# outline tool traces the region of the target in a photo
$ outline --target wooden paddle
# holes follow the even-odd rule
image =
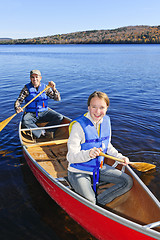
[[[149,171],[150,170],[155,168],[157,167],[153,164],[151,164],[143,162],[129,162],[130,165],[137,170],[143,172]],[[43,142],[32,144],[27,145],[26,147],[31,147],[40,146],[38,147],[42,146],[57,145],[67,143],[68,139],[63,139],[59,140],[56,140],[47,142]],[[122,159],[117,158],[103,153],[102,151],[100,154],[100,155],[113,160],[116,161],[123,162],[124,164],[124,160]]]
[[[6,119],[0,123],[0,133],[6,125],[18,114],[16,113],[14,114],[10,117]],[[47,85],[45,89],[38,94],[25,105],[21,108],[23,109],[27,106],[32,102],[45,91],[51,86],[49,85]]]
[[[149,171],[150,170],[155,168],[157,167],[153,164],[151,164],[143,162],[129,162],[130,165],[137,170],[143,172]],[[126,162],[122,159],[117,158],[103,153],[102,151],[100,154],[100,156],[103,156],[110,159],[121,162],[125,163],[123,162]]]
[[[143,162],[129,162],[130,165],[137,170],[143,172],[149,171],[150,170],[155,168],[157,167],[153,164],[151,164]],[[43,142],[32,144],[30,144],[25,147],[29,148],[27,147],[43,146],[52,145],[57,145],[67,143],[68,139],[62,139],[60,140],[56,140],[47,142]],[[100,152],[100,156],[101,156],[111,159],[115,161],[124,162],[122,163],[126,162],[122,159],[117,158],[103,153],[104,152]]]

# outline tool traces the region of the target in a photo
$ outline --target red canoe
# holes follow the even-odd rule
[[[130,167],[126,166],[125,170],[133,179],[134,185],[130,191],[103,207],[93,204],[73,191],[67,179],[67,162],[66,158],[68,133],[68,126],[71,119],[64,118],[63,123],[57,127],[56,135],[54,139],[42,139],[38,141],[34,140],[32,134],[32,129],[22,129],[20,122],[19,129],[19,135],[25,158],[30,168],[37,179],[42,186],[52,199],[58,204],[77,222],[95,237],[98,239],[107,240],[143,240],[160,239],[160,203],[156,198]],[[114,161],[105,158],[105,163],[112,165]],[[98,192],[103,191],[103,189],[110,186],[104,185],[106,186],[99,186]],[[48,128],[43,125],[41,128]],[[120,168],[121,164],[117,166]]]

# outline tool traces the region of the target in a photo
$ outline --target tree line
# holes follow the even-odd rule
[[[0,44],[159,44],[160,42],[160,25],[158,26],[145,26],[141,25],[143,26],[131,26],[125,27],[109,30],[97,30],[87,31],[77,32],[65,34],[54,35],[43,37],[32,38],[26,39],[11,39],[3,41],[2,42],[0,38]]]

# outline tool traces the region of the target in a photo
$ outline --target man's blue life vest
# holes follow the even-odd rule
[[[105,115],[103,119],[103,121],[100,125],[99,136],[95,127],[91,121],[86,117],[83,115],[74,120],[75,123],[75,121],[79,122],[84,132],[85,136],[85,142],[81,144],[81,150],[88,150],[94,147],[100,148],[101,147],[104,153],[107,151],[109,141],[110,137],[111,128],[110,124],[110,120],[109,116]],[[96,182],[98,182],[99,174],[99,170],[101,162],[102,161],[104,160],[104,157],[99,156],[99,157],[92,159],[86,162],[70,164],[70,166],[80,170],[86,171],[93,172],[93,176],[95,179],[95,173],[98,175],[97,178]]]
[[[36,115],[39,111],[40,112],[48,110],[48,97],[45,93],[44,91],[43,93],[27,106],[25,110],[27,112],[36,112]],[[44,83],[40,83],[42,84],[38,87],[38,90],[35,89],[37,88],[34,88],[31,82],[28,84],[26,84],[27,87],[29,91],[29,95],[25,98],[25,102],[26,104],[32,99],[36,96],[42,91],[43,91],[46,86]]]

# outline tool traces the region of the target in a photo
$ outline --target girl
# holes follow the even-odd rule
[[[114,148],[111,143],[111,131],[110,118],[106,114],[107,110],[109,106],[109,99],[107,95],[102,92],[96,91],[90,95],[88,99],[88,112],[70,123],[70,135],[67,143],[68,147],[67,159],[69,163],[68,170],[68,178],[71,184],[75,191],[96,205],[96,202],[102,205],[111,202],[115,198],[123,194],[131,189],[133,183],[131,177],[123,172],[105,164],[100,168],[101,163],[103,160],[103,158],[99,156],[101,150],[102,151],[108,154],[125,160],[125,165],[129,163],[129,159],[125,157]],[[99,182],[114,183],[114,185],[103,192],[96,197],[96,184]],[[92,186],[92,180],[93,182],[93,189]]]

